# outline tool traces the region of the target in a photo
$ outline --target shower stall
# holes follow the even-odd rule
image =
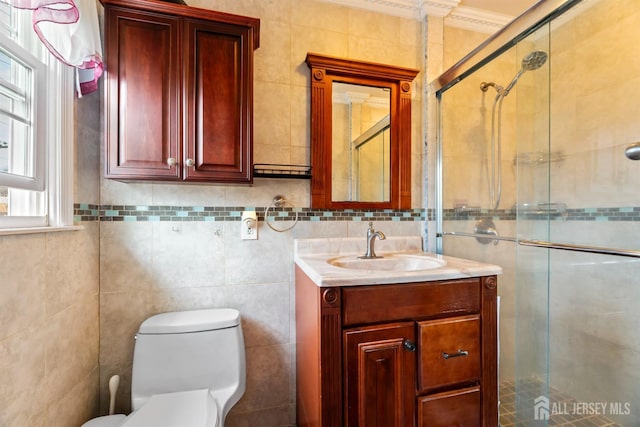
[[[500,313],[500,419],[502,427],[550,425],[577,426],[640,426],[640,161],[640,107],[640,10],[637,0],[543,0],[466,56],[432,83],[438,104],[437,194],[436,221],[438,253],[500,264],[505,272],[499,277]]]

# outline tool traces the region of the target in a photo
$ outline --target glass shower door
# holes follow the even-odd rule
[[[535,397],[548,394],[548,354],[549,260],[546,252],[518,245],[520,237],[545,240],[549,237],[548,207],[549,169],[546,155],[538,156],[549,151],[549,29],[545,26],[505,51],[441,94],[440,105],[441,120],[442,216],[442,253],[501,265],[504,273],[498,278],[498,291],[500,298],[500,341],[499,392],[501,426],[510,427],[532,418]],[[523,162],[530,162],[533,167],[526,169],[522,167]]]
[[[502,265],[504,272],[497,281],[501,301],[500,324],[500,406],[502,427],[551,425],[582,426],[640,426],[640,257],[640,164],[625,157],[625,149],[640,140],[640,52],[636,41],[640,39],[640,12],[635,1],[613,0],[583,0],[534,30],[439,94],[440,120],[441,215],[438,229],[442,253]],[[536,67],[527,63],[535,52],[544,52],[548,59]],[[512,86],[500,100],[500,92]]]
[[[640,316],[637,309],[640,298],[640,259],[634,256],[640,248],[640,163],[625,158],[625,148],[640,139],[640,64],[636,40],[640,39],[640,13],[635,2],[621,1],[585,0],[549,24],[551,64],[549,76],[549,145],[545,160],[548,177],[548,238],[528,237],[550,242],[549,248],[529,247],[530,251],[545,253],[548,260],[548,390],[541,400],[537,415],[544,418],[547,410],[551,426],[558,420],[579,424],[640,426]],[[531,180],[521,180],[517,191],[525,191]]]

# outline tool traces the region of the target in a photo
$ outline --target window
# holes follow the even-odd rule
[[[22,228],[72,225],[72,165],[73,129],[72,113],[73,101],[73,71],[53,57],[40,43],[31,26],[31,11],[20,10],[0,2],[0,232]]]

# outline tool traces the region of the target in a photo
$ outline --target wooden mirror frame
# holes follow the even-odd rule
[[[352,208],[407,209],[411,208],[411,84],[419,70],[308,53],[305,60],[311,72],[311,207],[341,209]],[[332,201],[332,85],[334,81],[369,86],[389,87],[391,91],[390,98],[391,149],[390,153],[390,200],[382,202]]]

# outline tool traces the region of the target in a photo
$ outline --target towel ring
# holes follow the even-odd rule
[[[293,204],[283,196],[277,194],[274,198],[270,205],[266,208],[265,213],[265,223],[273,230],[277,232],[283,232],[291,230],[297,223],[299,218],[298,212]],[[290,206],[295,214],[295,218],[292,224],[288,227],[283,228],[279,228],[275,227],[269,222],[268,217],[269,210],[273,208],[281,208],[286,206]]]

